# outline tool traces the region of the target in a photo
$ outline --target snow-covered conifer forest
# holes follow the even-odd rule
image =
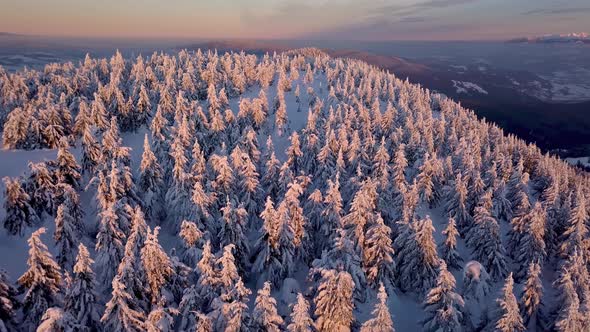
[[[357,60],[333,59],[316,49],[303,49],[259,57],[243,53],[187,52],[126,59],[118,52],[111,58],[49,65],[42,71],[7,72],[0,68],[0,119],[4,150],[0,151],[0,174],[3,178],[0,247],[0,331],[526,331],[590,331],[590,178],[558,159],[484,121],[451,100]]]

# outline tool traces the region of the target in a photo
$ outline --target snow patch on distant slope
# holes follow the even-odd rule
[[[453,86],[456,90],[456,92],[460,94],[463,93],[469,94],[472,92],[474,92],[487,95],[488,93],[487,91],[475,83],[469,82],[460,81],[452,80],[453,84]]]

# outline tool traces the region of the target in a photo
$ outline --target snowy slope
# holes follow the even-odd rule
[[[442,121],[451,121],[442,133],[445,142],[435,140],[430,148],[439,154],[437,158],[442,164],[447,155],[450,163],[462,162],[460,153],[477,140],[478,131],[489,133],[488,140],[500,130],[495,127],[488,127],[477,121],[473,115],[450,101],[388,76],[394,86],[391,94],[383,93],[387,87],[378,92],[384,95],[379,104],[379,114],[387,114],[387,101],[392,101],[400,113],[414,118],[401,118],[397,120],[401,134],[392,129],[389,136],[381,134],[391,153],[389,164],[394,167],[394,153],[402,141],[406,145],[419,144],[425,150],[428,143],[422,140],[426,133],[419,133],[415,137],[403,131],[413,125],[432,129]],[[289,134],[297,131],[303,138],[309,114],[307,105],[313,97],[308,92],[309,87],[324,104],[320,114],[323,126],[327,118],[347,107],[349,112],[359,112],[362,104],[367,112],[371,107],[363,101],[359,93],[363,88],[359,87],[353,98],[342,96],[336,101],[330,94],[330,88],[347,82],[334,82],[327,76],[331,73],[319,70],[313,74],[313,83],[306,83],[306,66],[299,66],[299,79],[291,81],[293,89],[284,93],[288,122],[288,133],[281,136],[273,125],[276,120],[274,113],[269,114],[264,127],[257,132],[258,147],[265,154],[264,144],[269,135],[272,139],[276,154],[281,163],[288,162]],[[546,163],[570,180],[561,191],[573,193],[576,181],[588,184],[588,179],[577,175],[563,163],[547,156],[543,156],[533,147],[529,150],[523,142],[505,138],[497,138],[497,144],[505,144],[504,150],[495,155],[483,148],[477,150],[480,158],[496,159],[511,165],[503,181],[508,183],[517,171],[519,156],[531,163]],[[397,287],[388,287],[390,313],[397,331],[422,330],[420,322],[426,315],[422,307],[424,294],[412,291],[403,292]],[[25,241],[35,229],[29,228],[22,237],[8,235],[4,230],[0,234],[0,267],[6,269],[13,282],[26,271],[27,246]],[[316,282],[308,278],[310,264],[296,260],[289,281],[281,287],[274,287],[272,293],[278,300],[278,310],[287,321],[295,295],[288,290],[295,288],[309,296],[308,301],[314,302],[310,289],[317,287]],[[5,150],[0,151],[0,175],[12,177],[27,174],[27,163],[55,159],[57,150]],[[428,203],[421,200],[416,207],[414,221],[430,215],[434,228],[434,239],[439,247],[446,239],[442,233],[448,220],[445,204],[448,198],[443,194],[438,205],[431,208]],[[121,133],[123,145],[131,148],[131,167],[137,182],[143,150],[144,135],[148,134],[152,144],[154,139],[149,129],[143,126],[136,131]],[[476,326],[495,305],[495,300],[504,284],[504,277],[492,281],[490,293],[478,303],[467,301],[467,309],[471,314],[472,323]],[[242,98],[255,99],[263,89],[271,107],[277,95],[278,76],[270,87],[262,89],[258,83],[249,86],[243,95],[229,98],[229,107],[237,117]],[[545,291],[545,305],[551,309],[558,304],[552,300],[555,293],[553,282],[558,276],[558,259],[552,254],[543,267],[542,280]],[[358,61],[325,60],[331,68],[354,69],[346,73],[367,73],[362,79],[347,78],[359,85],[368,77],[372,79],[382,73]],[[94,197],[97,188],[92,186],[80,193],[85,225],[96,225],[99,220]],[[377,289],[366,287],[367,299],[363,302],[355,301],[354,317],[360,325],[372,317],[371,313],[377,301]],[[169,227],[162,221],[163,229],[158,240],[168,254],[174,248],[181,252],[182,242],[175,228]],[[244,277],[246,285],[253,291],[249,301],[250,310],[254,307],[256,291],[263,286],[256,273],[249,273]],[[55,256],[57,254],[52,237],[55,229],[53,218],[46,215],[42,224],[49,230],[42,238]],[[541,195],[533,191],[533,185],[543,176],[537,175],[535,168],[527,164],[532,180],[525,190],[532,204],[541,200]],[[465,263],[473,260],[473,248],[469,248],[464,238],[458,238],[457,251]],[[421,157],[405,168],[408,185],[416,178],[424,161]],[[509,244],[512,228],[508,221],[498,218],[501,240],[504,246]],[[456,82],[458,90],[488,93],[477,85],[467,82]],[[450,269],[457,282],[455,289],[459,294],[463,288],[463,270]],[[354,172],[343,171],[340,178],[341,187],[348,189],[348,180],[354,180]],[[96,240],[88,233],[81,239],[95,258],[94,245]],[[451,178],[445,179],[445,192],[453,187],[457,176],[450,165]],[[343,208],[343,215],[350,213],[352,193],[343,193],[346,204]],[[311,182],[310,188],[319,188],[325,196],[325,185],[314,177]],[[260,231],[253,228],[248,232],[248,240],[252,247]],[[480,160],[481,176],[487,180],[486,172],[491,166]],[[82,149],[78,140],[78,147],[72,148],[72,152],[81,163]],[[506,257],[509,272],[521,268],[510,258]],[[518,280],[514,293],[519,300],[524,280]],[[369,160],[373,159],[380,142],[380,139],[371,146]],[[296,101],[295,88],[300,85],[301,108]],[[360,114],[351,113],[357,122],[354,126],[362,126]],[[103,304],[110,298],[110,293],[99,294]],[[1,185],[0,201],[4,202],[5,184]],[[306,63],[313,64],[317,59],[306,57]],[[4,208],[0,210],[0,220],[6,216]],[[277,207],[282,197],[273,197]],[[202,100],[199,104],[205,109],[208,102]],[[157,221],[147,221],[151,227],[156,226]],[[432,127],[423,123],[412,123],[421,121],[431,123]],[[504,159],[503,152],[513,154]],[[307,197],[301,197],[302,205],[307,201]],[[213,151],[221,154],[219,145]],[[170,301],[171,308],[179,305]],[[211,142],[200,142],[204,147]],[[376,123],[372,130],[378,131]],[[217,216],[220,211],[211,211]],[[330,247],[326,239],[325,248]],[[319,124],[316,129],[324,130]],[[321,141],[322,146],[330,143]],[[390,200],[389,205],[397,204]],[[338,144],[344,143],[338,138]]]

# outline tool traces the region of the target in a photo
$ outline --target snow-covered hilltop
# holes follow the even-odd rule
[[[0,331],[394,331],[546,331],[581,331],[590,325],[590,241],[588,209],[590,178],[563,162],[481,120],[455,102],[358,60],[332,58],[317,49],[303,49],[259,57],[243,53],[185,52],[172,55],[159,53],[127,61],[118,52],[110,60],[87,57],[81,64],[49,64],[44,71],[8,73],[0,69],[0,106],[3,128],[0,172],[3,177],[0,243],[0,267],[7,271],[0,274]]]
[[[558,34],[550,34],[541,36],[533,37],[526,37],[509,40],[509,42],[524,43],[582,43],[586,44],[590,43],[590,33],[580,33]]]

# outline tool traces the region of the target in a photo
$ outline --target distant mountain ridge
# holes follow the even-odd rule
[[[512,39],[507,42],[518,43],[577,43],[590,44],[590,33],[580,32],[582,33],[556,34],[550,34],[541,36],[533,37],[525,37]]]

